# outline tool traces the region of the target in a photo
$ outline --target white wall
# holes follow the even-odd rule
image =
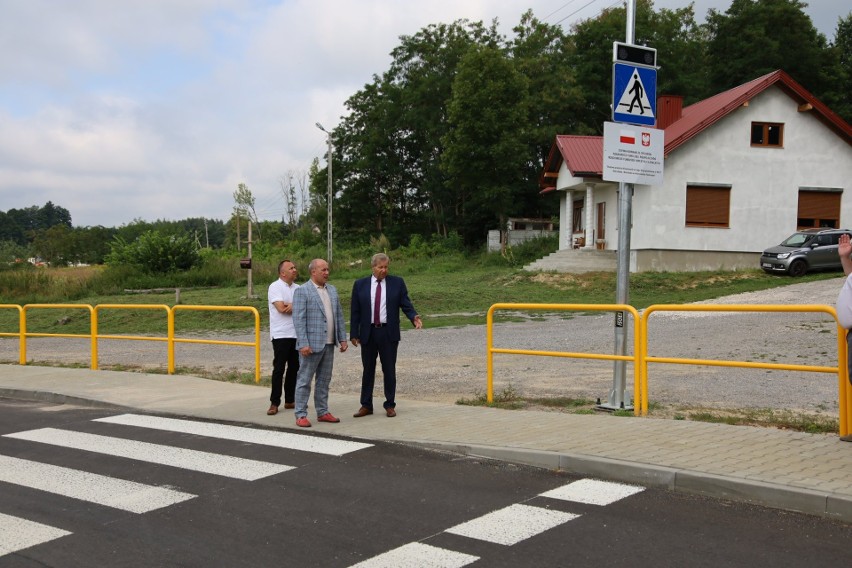
[[[841,139],[810,112],[799,112],[797,103],[774,85],[750,101],[749,106],[739,108],[673,152],[664,164],[664,183],[662,187],[636,186],[633,202],[634,225],[631,235],[631,249],[660,249],[759,252],[779,242],[796,230],[799,187],[843,188],[840,225],[852,228],[852,147]],[[685,226],[686,183],[731,184],[730,228],[702,228]],[[751,148],[750,129],[752,121],[784,123],[783,148]],[[607,227],[609,241],[616,234]]]

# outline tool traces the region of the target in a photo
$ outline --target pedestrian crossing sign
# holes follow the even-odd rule
[[[612,115],[614,122],[618,122],[649,126],[654,126],[656,122],[656,69],[654,68],[615,62],[613,66],[613,92]]]

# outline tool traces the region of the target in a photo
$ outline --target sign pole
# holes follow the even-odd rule
[[[617,283],[615,300],[617,304],[627,304],[629,300],[629,257],[630,253],[633,183],[619,182],[618,213]],[[633,407],[625,404],[624,397],[626,382],[626,365],[624,361],[614,361],[613,386],[608,398],[608,403],[599,406],[608,410],[628,409]],[[626,355],[626,312],[617,312],[615,324],[615,342],[614,355]],[[635,12],[635,0],[628,0],[626,4],[627,15],[626,22],[626,43],[632,45],[634,40]]]

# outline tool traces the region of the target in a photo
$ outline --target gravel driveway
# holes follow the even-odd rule
[[[651,316],[649,331],[649,356],[740,360],[830,366],[836,365],[836,324],[827,314],[717,313],[660,313]],[[653,403],[706,406],[724,408],[765,407],[837,413],[838,388],[836,374],[664,364],[649,365],[649,399]],[[429,314],[424,314],[424,330],[404,330],[398,361],[398,401],[409,399],[451,402],[486,392],[486,326],[429,329]],[[510,387],[523,396],[567,396],[607,400],[613,381],[612,361],[496,354],[494,358],[495,393]],[[614,346],[613,316],[609,313],[578,315],[567,312],[525,322],[495,325],[494,347],[611,354]],[[833,304],[844,279],[840,277],[822,281],[801,283],[763,291],[736,295],[700,303],[721,304]],[[178,366],[253,372],[252,350],[244,347],[178,344],[175,359]],[[101,340],[98,357],[101,366],[166,367],[165,343]],[[43,338],[28,340],[29,360],[88,364],[89,340]],[[336,355],[332,392],[359,393],[361,365],[357,347]],[[266,329],[262,334],[262,374],[267,378],[271,369],[271,347]],[[0,340],[0,361],[17,361],[17,340]],[[227,337],[218,334],[214,338],[250,342],[253,336],[234,334]],[[628,400],[632,397],[633,364],[627,366]],[[628,345],[632,345],[632,322],[628,323]]]

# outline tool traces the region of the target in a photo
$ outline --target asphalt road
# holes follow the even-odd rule
[[[847,565],[852,557],[852,526],[804,515],[587,479],[548,471],[391,444],[371,444],[315,435],[121,413],[73,406],[0,400],[0,567],[185,566],[413,566],[508,566],[812,566]],[[20,547],[20,540],[47,535],[41,543]]]

